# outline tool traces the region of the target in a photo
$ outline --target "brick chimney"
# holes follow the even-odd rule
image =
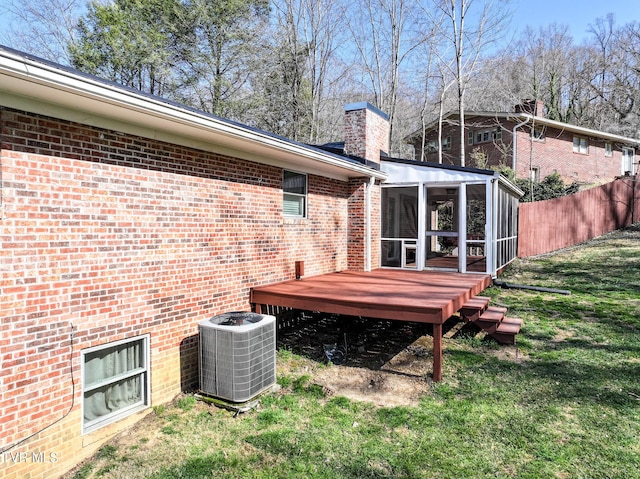
[[[541,100],[525,99],[519,104],[515,106],[515,113],[527,113],[535,116],[545,118],[544,107],[544,102]]]
[[[379,164],[381,153],[388,154],[389,148],[389,119],[388,115],[367,102],[360,102],[345,105],[344,144],[345,153],[348,155],[356,156]]]

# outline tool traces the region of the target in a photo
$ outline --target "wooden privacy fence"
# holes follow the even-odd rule
[[[640,220],[640,183],[637,176],[624,177],[609,183],[560,198],[530,203],[519,203],[519,218],[518,257],[523,258],[549,252],[580,243],[597,236],[632,224]]]

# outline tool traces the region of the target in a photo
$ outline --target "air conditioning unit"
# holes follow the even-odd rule
[[[229,312],[199,322],[200,344],[199,348],[200,366],[200,388],[203,393],[212,396],[233,402],[243,402],[248,401],[275,384],[276,378],[275,339],[276,339],[275,316],[246,312]]]

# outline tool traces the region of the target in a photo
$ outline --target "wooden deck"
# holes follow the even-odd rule
[[[462,307],[464,303],[484,290],[492,283],[490,275],[451,273],[428,271],[423,272],[388,269],[378,269],[368,273],[344,271],[252,288],[250,300],[258,313],[262,310],[262,305],[284,306],[304,310],[394,320],[433,323],[433,379],[438,382],[442,376],[442,324]]]

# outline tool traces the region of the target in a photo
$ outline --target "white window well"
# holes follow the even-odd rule
[[[134,338],[105,344],[82,351],[82,409],[83,413],[82,432],[88,433],[150,406],[149,353],[149,334]]]
[[[301,218],[306,217],[307,211],[307,175],[305,174],[284,170],[283,177],[283,214],[286,216],[300,217]]]

